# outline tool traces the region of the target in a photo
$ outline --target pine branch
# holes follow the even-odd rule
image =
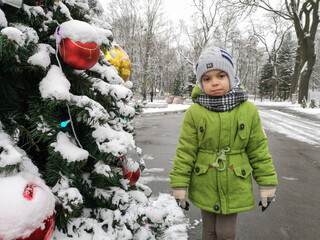
[[[26,133],[30,140],[32,144],[33,145],[34,145],[37,152],[41,152],[40,148],[39,147],[36,143],[32,137],[31,133],[23,126],[16,122],[17,121],[11,120],[11,123],[16,126],[21,130]]]

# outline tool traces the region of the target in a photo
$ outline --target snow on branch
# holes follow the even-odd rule
[[[30,173],[36,176],[40,176],[38,169],[32,162],[24,151],[18,147],[11,137],[6,133],[4,131],[2,128],[2,124],[0,121],[0,149],[3,149],[2,150],[0,154],[0,168],[5,168],[3,167],[17,165],[19,168],[12,172],[16,173],[18,170]],[[5,175],[5,172],[4,174],[0,174],[0,176]]]
[[[69,162],[73,162],[80,161],[87,159],[89,155],[88,151],[85,150],[78,147],[74,141],[65,133],[61,132],[59,132],[57,136],[57,141],[53,143],[50,144],[54,149],[55,152],[59,152],[62,156],[65,159]]]

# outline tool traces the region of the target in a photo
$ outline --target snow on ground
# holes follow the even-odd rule
[[[144,184],[148,184],[148,183],[153,181],[162,182],[168,182],[170,181],[169,177],[163,177],[155,176],[152,174],[162,172],[165,170],[162,168],[149,168],[151,169],[145,168],[143,172],[143,176],[140,176],[139,181],[140,183]],[[150,155],[146,154],[143,157],[144,160],[152,160],[155,158]]]
[[[320,108],[313,108],[315,109],[307,108],[303,109],[299,104],[293,104],[290,102],[273,102],[264,100],[263,102],[259,101],[252,101],[258,107],[260,116],[264,128],[269,131],[273,131],[281,133],[288,137],[320,147],[319,141],[320,137],[320,121],[311,120],[307,118],[309,115],[320,120]],[[156,100],[152,102],[148,102],[147,107],[143,109],[143,115],[150,115],[163,114],[173,112],[183,112],[191,106],[192,102],[187,100],[185,104],[168,104],[164,101]],[[154,181],[161,182],[166,181],[170,181],[169,177],[159,177],[154,175],[165,170],[161,168],[144,169],[144,175],[140,177],[139,181],[144,184]],[[202,219],[188,223],[188,229],[194,228],[202,222]],[[142,157],[146,160],[152,160],[155,158],[147,153]],[[283,177],[282,178],[292,181],[299,180],[296,178]],[[287,109],[291,111],[281,111],[281,109]],[[264,106],[269,108],[263,108]]]
[[[190,107],[191,103],[186,102],[185,104],[168,104],[163,100],[155,100],[157,101],[149,102],[148,102],[146,106],[143,110],[143,114],[141,115],[155,114],[162,113],[179,112],[184,111]]]
[[[150,102],[147,103],[147,108],[143,108],[143,113],[147,114],[150,113],[161,113],[166,112],[183,111],[187,109],[187,108],[191,106],[192,102],[186,100],[185,104],[168,104],[163,100],[154,100],[152,103]],[[261,101],[251,101],[257,106],[280,106],[299,112],[309,115],[313,115],[320,119],[320,108],[316,108],[312,109],[308,107],[304,109],[302,108],[300,104],[293,104],[290,102],[274,102],[266,100]]]
[[[263,126],[267,130],[282,133],[288,137],[299,141],[308,142],[306,143],[320,147],[319,138],[320,140],[320,121],[314,121],[306,119],[300,116],[280,111],[276,109],[278,107],[282,107],[298,113],[298,112],[306,116],[311,115],[309,116],[315,117],[320,120],[320,108],[302,108],[300,104],[293,104],[290,102],[273,102],[266,100],[261,101],[252,101],[257,106],[274,106],[275,109],[259,109],[259,113],[261,117]],[[156,100],[152,102],[148,102],[147,107],[148,108],[144,108],[142,115],[159,114],[174,112],[180,112],[184,111],[190,107],[192,103],[186,100],[186,104],[166,104],[166,102],[162,100]]]
[[[320,147],[319,138],[320,140],[320,121],[308,119],[307,116],[315,117],[320,120],[320,108],[303,108],[298,104],[292,104],[289,102],[271,102],[268,101],[264,102],[254,102],[258,107],[263,105],[266,106],[274,106],[275,109],[263,109],[259,110],[263,127],[271,131],[281,133],[285,135],[289,138],[308,143],[317,147]],[[294,112],[291,112],[290,113],[277,109],[275,108],[279,106],[283,107]],[[300,115],[294,114],[295,112],[302,114],[305,118]]]
[[[163,177],[153,176],[147,175],[144,173],[145,176],[140,177],[139,180],[140,183],[148,185],[147,184],[150,182],[169,182],[170,180],[170,178],[168,177]]]
[[[287,137],[295,139],[313,145],[318,145],[320,137],[320,124],[309,120],[276,110],[271,110],[267,111],[260,111],[260,114],[264,128],[281,133],[287,136]]]
[[[253,101],[256,106],[264,105],[267,106],[282,106],[289,109],[294,110],[294,111],[303,113],[307,115],[311,115],[315,116],[320,119],[320,108],[315,108],[313,109],[308,107],[306,108],[302,108],[300,104],[293,104],[290,102],[281,102],[263,101],[264,102],[257,101]],[[309,102],[307,105],[309,106]]]

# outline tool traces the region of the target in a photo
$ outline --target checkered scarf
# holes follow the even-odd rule
[[[216,112],[224,112],[232,110],[234,108],[242,102],[246,101],[248,98],[248,94],[246,90],[239,86],[237,87],[232,89],[227,93],[225,95],[219,96],[209,96],[205,94],[201,94],[197,95],[196,102],[203,106],[209,110]]]

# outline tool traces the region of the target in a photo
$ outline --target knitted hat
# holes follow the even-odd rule
[[[214,70],[220,70],[225,72],[228,76],[230,85],[230,89],[231,89],[236,86],[234,67],[231,55],[226,51],[223,49],[219,47],[212,46],[203,50],[196,64],[195,71],[196,69],[196,76],[198,84],[202,91],[204,91],[203,88],[201,80],[202,75],[209,71]]]

